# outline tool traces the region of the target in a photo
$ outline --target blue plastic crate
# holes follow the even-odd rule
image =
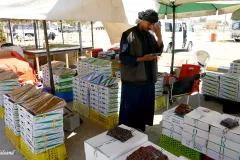
[[[55,92],[55,96],[56,96],[65,100],[66,101],[73,101],[73,91],[68,91],[70,92]]]
[[[44,85],[43,87],[43,91],[50,93],[52,93],[51,88]]]

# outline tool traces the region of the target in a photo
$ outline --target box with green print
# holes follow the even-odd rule
[[[45,134],[35,137],[30,137],[27,133],[26,136],[26,141],[28,141],[34,148],[43,147],[45,145],[51,145],[56,143],[56,140],[60,141],[64,140],[64,133],[62,130],[61,132],[51,133]]]

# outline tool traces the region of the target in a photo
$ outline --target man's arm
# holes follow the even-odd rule
[[[163,47],[164,47],[162,39],[161,28],[160,26],[154,26],[154,32],[157,37],[157,40],[155,44],[155,52],[158,53],[162,53],[163,51]]]

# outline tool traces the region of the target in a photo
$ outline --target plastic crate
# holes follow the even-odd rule
[[[64,99],[66,101],[73,101],[73,91],[68,91],[70,92],[55,92],[55,95],[60,98]]]
[[[169,137],[164,135],[161,135],[160,139],[160,143],[159,146],[168,151],[177,156],[183,156],[189,159],[194,160],[200,160],[202,159],[202,155],[201,153],[187,147],[181,144],[182,143]]]
[[[90,115],[89,111],[90,113],[90,108],[89,107],[79,103],[80,102],[75,101],[73,102],[73,106],[72,110],[80,114],[81,115],[86,117],[89,118],[89,113]]]
[[[162,108],[165,107],[166,107],[166,97],[165,96],[161,96],[155,99],[155,111],[157,111]]]
[[[4,119],[5,114],[4,109],[4,107],[0,106],[0,118],[3,119]]]
[[[14,147],[18,150],[20,149],[20,136],[16,136],[6,125],[5,128],[5,133],[7,137]]]
[[[21,138],[20,141],[20,153],[22,153],[24,157],[28,160],[68,160],[68,158],[66,150],[65,144],[63,144],[54,148],[50,149],[45,152],[38,154],[33,154],[29,148]]]
[[[52,93],[52,92],[51,88],[45,85],[44,84],[43,91],[50,93]]]
[[[115,114],[110,116],[106,116],[99,113],[92,109],[90,109],[90,118],[92,121],[97,123],[102,126],[106,129],[109,130],[117,126],[118,124],[118,114]]]

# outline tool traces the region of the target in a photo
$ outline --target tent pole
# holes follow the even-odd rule
[[[46,48],[47,58],[49,70],[50,79],[51,89],[53,96],[55,93],[54,83],[53,79],[52,68],[51,61],[51,57],[49,49],[49,46],[47,32],[47,27],[46,20],[43,20],[44,37],[45,38]]]
[[[174,74],[173,68],[174,66],[174,61],[175,47],[175,10],[176,8],[174,7],[176,7],[173,2],[173,24],[172,39],[172,54],[171,67],[170,74]]]
[[[38,42],[37,37],[38,39],[37,34],[37,28],[35,20],[33,23],[34,28],[34,32],[35,44],[36,49],[38,49]]]
[[[94,49],[94,40],[93,27],[93,22],[91,20],[91,27],[92,39],[92,46]]]
[[[39,24],[37,20],[36,22],[37,28],[38,42],[38,47],[41,48],[40,41],[39,27]]]
[[[10,20],[8,20],[8,24],[10,33],[11,42],[13,45],[13,37],[11,24]]]
[[[62,20],[59,22],[61,22],[61,26],[62,38],[62,39],[64,45],[64,40],[63,27]]]
[[[83,51],[82,42],[82,36],[81,32],[82,34],[81,29],[81,23],[79,20],[78,24],[79,36],[80,52],[80,56],[81,56]]]

